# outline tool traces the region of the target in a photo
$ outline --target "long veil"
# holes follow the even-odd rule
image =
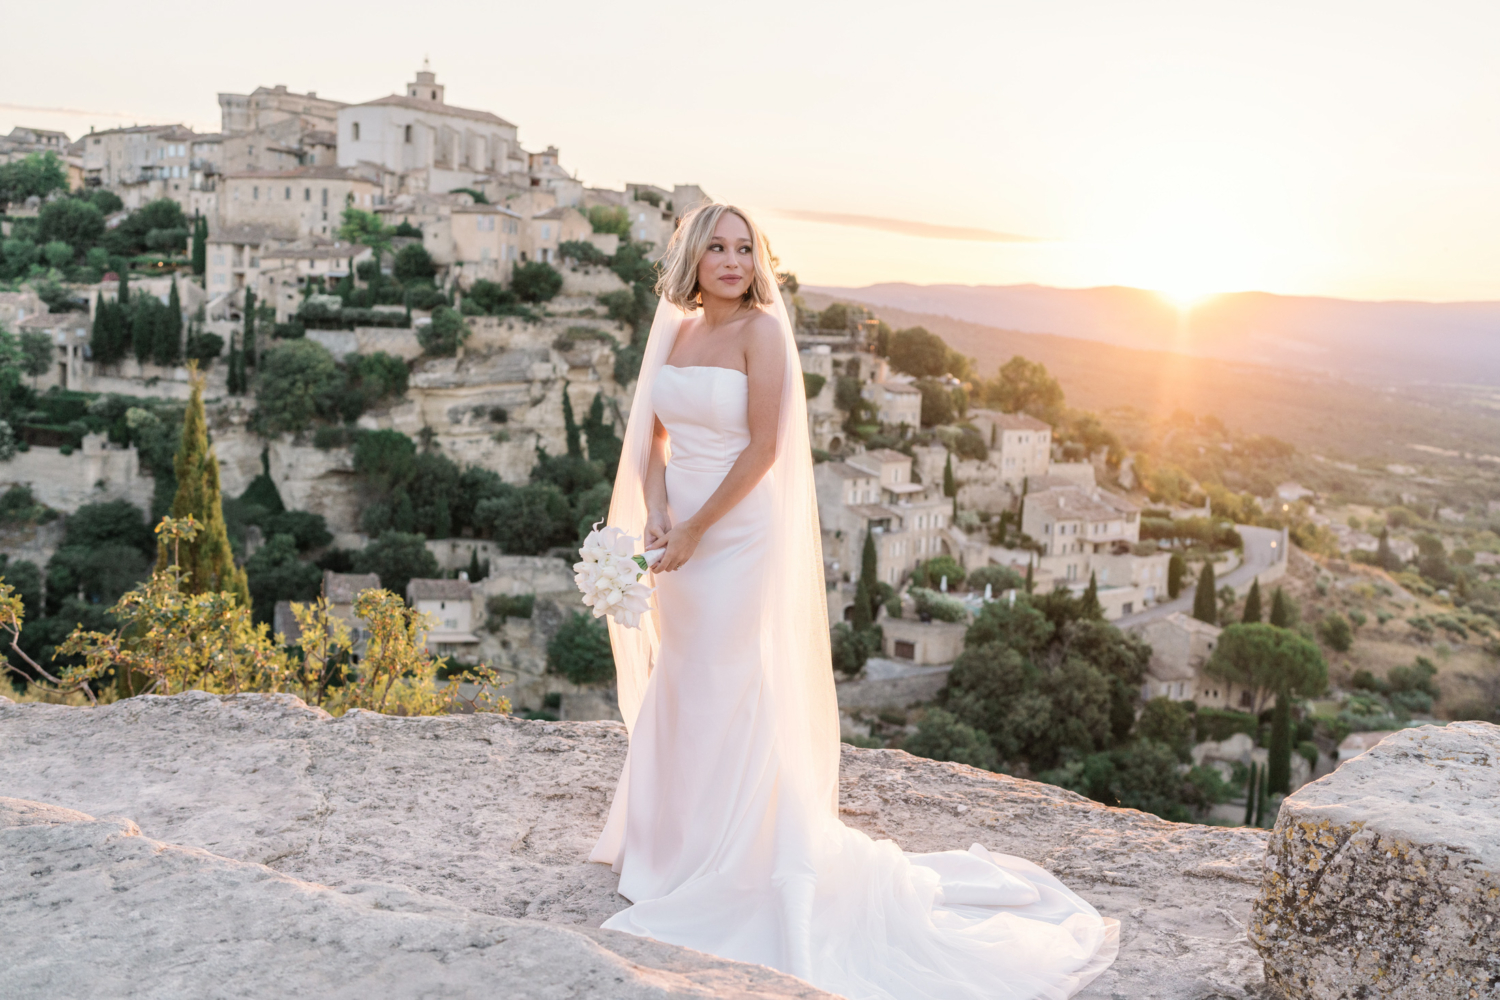
[[[827,816],[836,817],[839,750],[838,712],[832,672],[823,563],[802,370],[786,306],[780,294],[766,310],[778,319],[784,340],[783,388],[774,462],[767,476],[773,486],[773,510],[767,538],[766,581],[759,606],[745,611],[759,616],[764,683],[775,707],[778,741],[783,760],[798,762],[790,777],[798,784],[798,799]],[[626,429],[607,523],[633,535],[643,536],[646,517],[644,488],[655,416],[651,401],[655,382],[687,314],[663,298],[658,307],[646,346]],[[633,731],[660,643],[659,610],[653,597],[651,610],[643,616],[639,630],[607,620],[616,667],[619,705],[627,730]]]

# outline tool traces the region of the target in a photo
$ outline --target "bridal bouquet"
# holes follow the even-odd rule
[[[598,528],[597,524],[584,541],[580,551],[581,561],[574,564],[575,582],[583,595],[584,604],[592,607],[595,617],[609,616],[624,627],[639,628],[641,615],[649,609],[648,599],[652,589],[640,581],[664,550],[658,549],[639,555],[633,554],[638,539],[615,527]]]

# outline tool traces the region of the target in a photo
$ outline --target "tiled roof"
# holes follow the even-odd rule
[[[881,462],[911,462],[911,457],[893,449],[881,448],[864,452],[865,456]]]
[[[846,462],[827,462],[819,464],[818,468],[825,469],[843,479],[870,478],[879,478],[876,474],[866,470],[858,468]]]
[[[1017,430],[1050,431],[1053,427],[1043,421],[1022,413],[1009,414],[1005,413],[995,414],[991,419],[994,424],[1004,430]]]
[[[407,595],[412,601],[427,600],[451,600],[456,601],[469,600],[472,595],[472,585],[468,580],[450,579],[416,578],[408,582]]]
[[[563,206],[558,206],[544,213],[534,216],[535,219],[546,220],[559,220],[565,218],[568,209]]]
[[[330,604],[352,604],[359,592],[369,589],[379,589],[381,585],[378,574],[342,574],[324,570],[324,593]]]
[[[293,238],[296,232],[292,229],[266,224],[240,224],[220,227],[211,230],[207,243],[230,243],[259,245],[276,240]]]
[[[397,95],[392,95],[357,105],[353,107],[382,106],[394,106],[480,121],[512,128],[516,126],[490,112],[461,108],[426,100]]]
[[[1027,494],[1025,501],[1028,510],[1049,514],[1056,520],[1104,521],[1117,519],[1122,513],[1114,506],[1095,499],[1077,487],[1050,489],[1040,493],[1032,492]]]
[[[325,166],[305,166],[283,171],[244,171],[226,174],[225,179],[248,178],[323,180],[360,180],[374,184],[350,168],[327,165]]]

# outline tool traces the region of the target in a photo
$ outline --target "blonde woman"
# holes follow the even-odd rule
[[[610,625],[622,712],[630,732],[630,748],[603,832],[591,856],[620,874],[619,893],[632,903],[603,926],[775,968],[851,998],[1060,999],[1074,995],[1111,963],[1118,948],[1118,927],[1036,865],[982,848],[913,855],[841,824],[837,810],[839,731],[830,657],[822,558],[800,363],[766,238],[744,210],[712,203],[683,218],[663,260],[659,308],[648,341],[627,428],[608,521],[665,552],[655,567],[653,605],[639,630]]]

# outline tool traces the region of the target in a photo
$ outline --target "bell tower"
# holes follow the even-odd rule
[[[435,73],[431,72],[429,60],[425,56],[422,69],[416,73],[416,80],[408,84],[406,96],[439,104],[445,103],[444,92],[444,86],[436,82]]]

